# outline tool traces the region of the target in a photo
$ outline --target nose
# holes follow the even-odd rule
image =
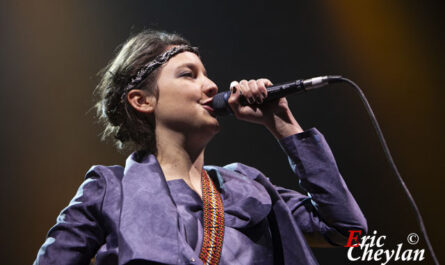
[[[206,79],[203,85],[203,92],[206,96],[211,97],[212,97],[217,94],[218,90],[218,88],[216,84],[210,79],[207,77],[204,78]]]

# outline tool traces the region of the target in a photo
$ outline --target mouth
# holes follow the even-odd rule
[[[214,110],[212,106],[213,98],[211,98],[207,100],[201,103],[200,103],[204,109],[206,109],[212,116],[216,116],[214,114]]]

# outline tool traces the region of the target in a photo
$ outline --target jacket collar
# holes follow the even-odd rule
[[[122,182],[122,205],[119,228],[119,264],[125,264],[132,260],[148,260],[170,264],[176,264],[180,263],[180,250],[178,234],[178,216],[175,205],[168,188],[166,181],[156,157],[153,155],[144,156],[140,161],[135,160],[137,153],[133,153],[127,159]]]

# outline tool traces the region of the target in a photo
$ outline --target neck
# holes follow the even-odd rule
[[[163,130],[162,128],[156,127],[157,143],[157,159],[163,171],[166,180],[180,179],[184,179],[185,182],[195,190],[199,190],[201,183],[201,171],[204,164],[204,154],[206,142],[198,141],[194,141],[184,134],[169,130]]]

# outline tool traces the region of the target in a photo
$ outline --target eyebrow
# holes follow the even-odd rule
[[[200,69],[199,68],[197,65],[198,64],[192,63],[185,63],[180,65],[176,68],[178,69],[182,67],[186,67],[196,70]],[[203,73],[206,77],[207,76],[207,72],[205,68],[204,67]]]

